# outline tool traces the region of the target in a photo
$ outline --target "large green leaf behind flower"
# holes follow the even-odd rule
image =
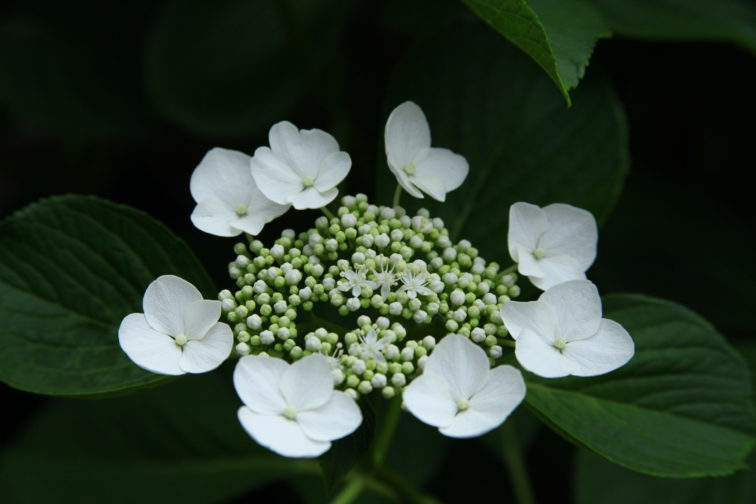
[[[140,312],[144,290],[151,281],[163,274],[175,274],[193,283],[208,297],[215,297],[213,285],[206,272],[187,245],[163,225],[140,211],[93,197],[81,196],[59,196],[33,204],[0,223],[0,380],[16,388],[42,394],[81,396],[106,394],[157,383],[166,377],[143,371],[130,361],[118,345],[117,332],[122,318],[129,313]]]
[[[401,203],[411,209],[427,205],[432,215],[444,218],[453,239],[467,238],[489,259],[502,259],[506,254],[506,234],[509,206],[519,200],[544,205],[555,202],[565,202],[588,209],[601,221],[605,220],[619,196],[628,165],[626,126],[622,108],[608,80],[600,75],[593,75],[575,92],[573,108],[568,109],[543,72],[523,54],[489,30],[480,30],[477,24],[455,28],[455,38],[448,37],[446,32],[420,40],[406,54],[393,75],[385,107],[385,116],[402,101],[413,100],[424,110],[429,120],[433,146],[448,148],[465,156],[470,166],[469,176],[460,188],[448,194],[445,204],[426,198],[418,201],[405,193]],[[381,154],[377,174],[377,190],[380,203],[389,203],[396,182]]]
[[[635,357],[618,371],[594,378],[543,379],[527,374],[528,388],[526,402],[559,433],[609,460],[633,470],[657,476],[688,477],[725,475],[745,467],[744,462],[753,446],[756,427],[752,391],[748,370],[742,359],[713,327],[693,312],[677,304],[638,295],[612,295],[604,299],[605,317],[621,323],[633,337],[636,347]]]
[[[246,491],[282,478],[310,474],[318,476],[317,462],[282,458],[259,446],[246,435],[236,419],[236,410],[241,403],[234,393],[230,377],[221,372],[188,377],[165,386],[129,396],[93,401],[57,399],[32,419],[12,442],[0,451],[0,502],[34,504],[38,503],[117,504],[164,504],[169,503],[200,504],[225,501]]]

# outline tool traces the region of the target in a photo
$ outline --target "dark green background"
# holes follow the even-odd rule
[[[204,153],[214,145],[249,151],[265,143],[270,124],[286,118],[301,127],[318,127],[333,133],[354,161],[347,192],[372,192],[375,169],[385,170],[381,130],[391,106],[383,102],[394,66],[415,37],[461,21],[485,30],[489,28],[456,2],[284,2],[131,2],[127,4],[30,1],[5,3],[0,9],[0,216],[4,217],[40,197],[70,192],[93,194],[145,210],[184,237],[206,265],[219,286],[227,286],[226,263],[232,258],[231,243],[194,230],[188,218],[194,205],[188,191],[189,176]],[[682,302],[708,319],[736,345],[753,343],[754,223],[753,186],[748,177],[756,166],[752,152],[756,130],[756,59],[744,50],[725,44],[697,42],[677,43],[614,39],[599,41],[587,73],[607,72],[623,102],[629,124],[631,170],[617,207],[601,230],[598,261],[589,273],[603,293],[639,292]],[[452,448],[426,489],[451,502],[500,494],[505,471],[478,443],[443,440]],[[533,435],[528,461],[539,501],[550,502],[571,495],[573,447],[543,428]],[[10,443],[33,416],[55,402],[2,387],[8,427],[0,432],[1,444]],[[237,502],[289,502],[294,494],[281,483]],[[263,234],[269,237],[282,226],[306,222],[311,216],[291,213]],[[192,39],[217,41],[217,51],[194,52]],[[529,426],[529,414],[523,408],[518,417]],[[229,43],[238,51],[223,50]]]

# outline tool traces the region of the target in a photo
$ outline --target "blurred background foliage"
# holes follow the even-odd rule
[[[617,0],[592,2],[611,18],[620,37],[599,41],[569,110],[560,92],[537,65],[496,34],[461,3],[450,0],[386,1],[309,0],[134,1],[127,4],[30,0],[0,5],[0,216],[7,216],[39,197],[71,192],[93,194],[143,209],[185,237],[221,288],[229,285],[225,266],[232,257],[232,242],[205,235],[190,225],[189,175],[209,147],[221,146],[249,152],[266,142],[269,125],[281,119],[331,132],[354,160],[347,190],[387,199],[385,185],[393,185],[383,154],[382,129],[389,110],[407,98],[445,112],[429,118],[436,142],[470,158],[472,171],[486,170],[488,180],[505,181],[474,211],[456,224],[461,237],[471,237],[488,256],[505,258],[505,227],[487,226],[488,215],[502,223],[517,192],[507,192],[507,179],[536,188],[573,166],[569,161],[585,153],[621,170],[596,177],[596,189],[583,197],[603,222],[598,260],[589,274],[603,292],[639,292],[682,302],[708,319],[754,362],[753,288],[756,213],[752,201],[753,136],[756,131],[756,69],[750,16],[718,16],[702,30],[692,30],[704,15],[673,18],[674,32],[653,25],[639,31]],[[229,387],[212,387],[213,377],[194,377],[195,388],[179,382],[138,396],[110,399],[111,409],[94,402],[50,400],[2,387],[10,427],[0,432],[3,450],[0,483],[15,481],[26,493],[12,495],[20,502],[97,502],[110,491],[113,502],[290,502],[298,497],[317,503],[323,491],[310,466],[259,467],[255,449],[237,427],[209,414],[197,419],[191,401],[201,397],[209,411],[232,411],[236,402]],[[529,411],[521,407],[513,421],[528,444],[528,459],[538,502],[686,502],[753,502],[755,478],[679,481],[640,476],[581,452],[537,424]],[[505,501],[511,497],[498,453],[485,449],[487,441],[465,442],[444,439],[406,417],[395,449],[422,457],[397,466],[444,501]],[[304,225],[313,215],[292,212],[265,231],[264,239],[286,226]],[[579,117],[586,134],[576,139],[560,137],[561,126]],[[504,146],[496,158],[480,156],[490,146]],[[297,471],[293,486],[282,482],[292,469]],[[630,171],[611,215],[626,167]],[[626,138],[629,142],[630,166],[624,165]],[[452,196],[449,216],[461,203]],[[676,2],[665,0],[667,14]],[[592,177],[577,170],[571,176]]]

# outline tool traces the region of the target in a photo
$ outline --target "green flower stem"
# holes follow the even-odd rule
[[[515,272],[517,268],[517,263],[515,263],[500,272],[498,276],[498,279],[500,279],[504,276],[511,273]]]
[[[440,504],[438,500],[431,496],[424,493],[418,489],[407,480],[394,471],[384,466],[375,467],[373,478],[387,487],[396,495],[397,501],[415,504]]]
[[[399,206],[401,194],[402,192],[402,188],[400,184],[397,184],[396,190],[395,190],[392,203],[392,207],[395,208]]]
[[[514,348],[516,347],[516,342],[512,340],[506,339],[501,339],[497,340],[500,345],[502,345]]]
[[[513,423],[510,419],[503,428],[503,452],[505,464],[507,467],[516,501],[519,504],[535,504],[534,495],[531,486],[526,464],[521,451],[518,437]]]
[[[365,476],[357,471],[350,476],[349,481],[339,493],[332,499],[331,504],[351,504],[361,493],[365,486],[366,482]]]
[[[373,464],[377,467],[382,465],[384,461],[397,426],[401,411],[401,397],[395,397],[389,403],[385,417],[383,419],[381,429],[376,437],[372,457]]]
[[[321,208],[321,210],[324,214],[324,215],[330,219],[336,218],[335,217],[335,215],[325,206]]]

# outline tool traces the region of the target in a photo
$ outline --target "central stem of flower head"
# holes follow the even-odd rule
[[[533,251],[533,255],[536,259],[540,259],[544,257],[545,255],[545,250],[539,247],[534,250]]]
[[[240,204],[238,205],[237,205],[235,209],[235,214],[236,212],[237,216],[242,217],[246,216],[248,212],[248,208],[246,205]]]
[[[416,172],[416,167],[411,163],[407,163],[403,168],[404,172],[408,175],[412,175]]]
[[[284,411],[283,414],[284,417],[290,420],[295,420],[296,418],[297,413],[296,409],[292,406],[287,406]]]
[[[456,402],[458,412],[462,412],[468,409],[470,405],[469,400],[466,398],[459,398]]]
[[[182,333],[175,336],[175,343],[179,346],[183,346],[187,343],[188,339],[186,335]]]
[[[302,180],[302,183],[305,188],[308,188],[313,186],[314,182],[313,178],[309,176],[305,176]]]
[[[567,342],[564,337],[560,336],[555,339],[555,340],[552,346],[561,352],[566,348],[566,346]]]

